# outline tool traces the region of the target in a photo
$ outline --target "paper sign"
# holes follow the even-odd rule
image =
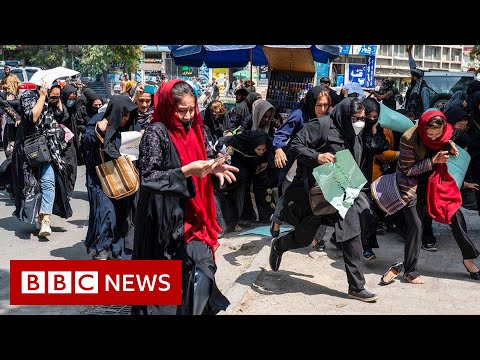
[[[323,193],[326,200],[339,211],[340,216],[344,219],[348,210],[353,204],[363,187],[368,182],[356,163],[349,150],[341,150],[335,154],[335,162],[321,165],[313,169],[313,175]]]
[[[457,156],[450,156],[446,162],[449,174],[453,177],[459,189],[462,189],[464,180],[471,158],[471,156],[465,150],[456,145],[459,155]]]
[[[70,77],[79,74],[79,72],[74,70],[62,67],[56,67],[56,68],[45,70],[39,70],[33,74],[29,81],[30,82],[35,84],[41,86],[44,81],[49,89],[53,82],[57,79],[64,77]]]
[[[415,125],[409,118],[402,114],[396,111],[389,108],[382,103],[380,104],[379,124],[384,128],[399,132],[403,134],[407,130]]]
[[[140,141],[143,134],[137,131],[127,131],[125,132],[121,132],[121,142],[120,151],[121,155],[128,155],[132,161],[138,160],[139,154],[139,149]]]

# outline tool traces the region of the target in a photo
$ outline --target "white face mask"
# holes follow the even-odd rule
[[[363,121],[358,121],[352,124],[356,135],[358,135],[362,130],[365,126],[365,122]]]

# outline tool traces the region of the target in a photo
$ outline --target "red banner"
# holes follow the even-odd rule
[[[177,305],[181,304],[182,286],[181,260],[135,260],[113,261],[71,260],[10,260],[10,305]]]

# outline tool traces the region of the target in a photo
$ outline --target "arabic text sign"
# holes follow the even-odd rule
[[[365,82],[363,86],[366,88],[374,88],[375,86],[375,81],[374,77],[375,69],[375,56],[366,56],[365,78]]]
[[[323,193],[326,200],[339,211],[340,216],[344,219],[348,210],[352,205],[367,181],[351,154],[349,150],[343,150],[335,153],[335,162],[321,165],[317,167],[313,170],[313,175],[316,181]]]
[[[347,64],[346,67],[346,71],[348,71],[348,82],[356,82],[360,84],[363,87],[365,83],[366,65],[367,64]]]
[[[347,55],[349,54],[351,49],[351,45],[338,45],[340,49],[339,51],[339,55]]]
[[[358,53],[360,55],[368,55],[375,56],[376,54],[377,46],[375,45],[361,45],[360,49]]]
[[[463,186],[464,178],[470,162],[471,157],[465,150],[461,148],[457,145],[457,149],[460,155],[456,156],[450,156],[447,161],[447,165],[448,171],[455,181],[460,190]]]
[[[142,133],[135,131],[128,131],[124,132],[121,132],[121,138],[120,155],[128,155],[132,161],[138,160],[139,154],[139,146],[142,135]]]

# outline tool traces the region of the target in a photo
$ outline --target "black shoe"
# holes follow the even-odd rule
[[[273,271],[278,271],[280,265],[283,252],[281,252],[276,249],[276,245],[278,241],[278,238],[273,238],[271,242],[271,248],[269,258],[269,263],[272,270]]]
[[[427,251],[431,251],[432,252],[437,251],[436,243],[431,243],[427,244],[422,244],[421,248]]]
[[[349,297],[355,299],[366,302],[374,302],[378,299],[377,295],[372,293],[365,289],[359,290],[357,290],[349,289],[348,294]]]
[[[480,280],[480,270],[476,272],[470,272],[464,262],[463,264],[469,273],[470,277],[475,280]]]
[[[280,235],[280,230],[274,230],[274,225],[276,225],[276,224],[273,220],[270,225],[270,232],[272,236],[272,237],[276,238],[277,237]]]
[[[325,241],[321,240],[322,241],[318,241],[316,247],[315,245],[315,250],[321,252],[326,252],[326,250]]]

